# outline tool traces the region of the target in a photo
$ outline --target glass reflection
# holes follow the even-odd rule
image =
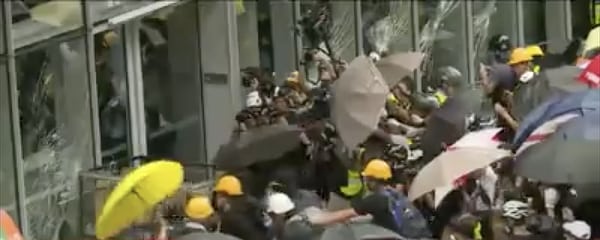
[[[89,101],[89,95],[87,91],[85,45],[82,37],[78,39],[53,45],[44,49],[17,56],[16,62],[19,96],[19,105],[25,180],[25,190],[28,212],[28,222],[33,239],[44,240],[53,235],[60,223],[67,219],[74,227],[76,216],[72,211],[76,204],[72,204],[77,196],[76,186],[79,169],[89,169],[93,162]]]

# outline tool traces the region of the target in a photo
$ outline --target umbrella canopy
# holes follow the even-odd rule
[[[323,233],[320,240],[361,240],[370,239],[399,240],[404,240],[401,236],[394,232],[382,227],[373,224],[365,223],[352,223],[348,224],[340,224],[327,228]]]
[[[517,119],[521,120],[530,112],[545,101],[554,96],[565,96],[575,92],[586,90],[589,87],[574,80],[581,71],[577,66],[566,65],[558,68],[554,68],[543,70],[537,78],[521,85],[515,90],[513,98],[515,103],[513,107],[513,113]]]
[[[347,69],[333,85],[332,112],[333,123],[337,128],[341,138],[344,143],[348,148],[353,149],[361,142],[365,140],[377,127],[381,110],[385,105],[386,97],[389,92],[389,88],[380,73],[369,58],[365,56],[359,56],[351,62]]]
[[[439,108],[433,111],[431,115],[427,118],[426,126],[421,139],[421,148],[424,153],[423,159],[427,161],[431,160],[442,152],[444,146],[449,146],[462,137],[467,131],[466,121],[473,109],[469,106],[473,103],[469,103],[465,98],[451,97]]]
[[[195,233],[189,234],[176,238],[176,240],[242,240],[238,238],[233,236],[232,236],[220,233],[215,233],[205,232],[207,233],[201,232],[197,232],[199,233]]]
[[[409,199],[414,200],[431,191],[437,188],[444,187],[454,184],[455,180],[473,171],[484,167],[504,157],[511,156],[510,152],[502,149],[494,148],[469,147],[451,149],[441,154],[419,171],[412,183],[408,195]]]
[[[600,47],[600,26],[597,26],[588,33],[586,41],[585,40],[584,54],[586,53],[590,50]]]
[[[96,222],[96,236],[100,239],[105,239],[114,236],[145,214],[157,204],[177,191],[183,182],[184,173],[181,164],[171,161],[156,161],[142,166],[127,174],[118,184],[108,197]]]
[[[600,55],[599,55],[589,62],[585,68],[581,73],[578,78],[578,81],[591,87],[592,88],[600,88]]]
[[[600,184],[600,178],[598,172],[600,168],[600,123],[600,111],[588,111],[582,116],[568,121],[559,127],[557,131],[548,138],[535,145],[528,147],[527,149],[516,155],[516,161],[515,170],[517,174],[544,182],[553,183],[596,184]]]
[[[414,70],[420,66],[423,59],[425,55],[419,52],[407,52],[403,53],[399,53],[391,55],[382,59],[375,64],[388,84],[394,85],[403,78],[412,74]]]
[[[280,157],[289,151],[293,150],[301,144],[300,135],[303,131],[295,125],[270,125],[251,129],[233,136],[230,142],[221,146],[216,155],[214,162],[218,170],[230,170],[239,169],[264,161],[274,160]]]
[[[513,142],[513,150],[518,149],[532,132],[544,123],[561,115],[572,113],[583,114],[584,111],[595,110],[600,107],[600,91],[594,90],[587,90],[585,91],[576,92],[563,97],[557,96],[550,99],[543,103],[528,114],[520,124],[519,128],[516,133]]]
[[[10,216],[5,210],[1,209],[0,210],[0,239],[3,240],[22,240],[23,238],[18,228],[11,217]]]

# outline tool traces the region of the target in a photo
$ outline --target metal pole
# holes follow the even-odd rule
[[[355,26],[356,50],[356,55],[359,56],[364,54],[363,41],[363,36],[362,13],[362,8],[361,1],[354,1]]]
[[[232,117],[242,108],[241,93],[240,69],[239,62],[239,45],[238,40],[237,17],[235,6],[233,1],[226,1],[222,3],[226,4],[225,5],[227,26],[227,30],[226,34],[227,38],[228,64],[228,75],[230,79],[229,83],[230,97],[234,112],[231,113]]]
[[[297,32],[298,31],[293,31],[294,33],[295,58],[295,66],[298,71],[302,73],[305,73],[304,67],[301,63],[301,59],[303,59],[303,43],[302,34]],[[302,17],[301,6],[301,1],[295,0],[292,3],[293,18],[292,19],[293,25],[292,25],[294,29],[297,28],[298,23]]]
[[[12,10],[11,1],[3,1],[3,28],[5,47],[5,54],[7,58],[7,64],[9,95],[10,112],[9,112],[11,119],[11,139],[13,143],[13,148],[14,174],[16,178],[16,202],[19,225],[25,239],[30,239],[31,237],[27,219],[26,198],[26,190],[24,180],[24,172],[20,122],[19,110],[18,81],[16,73],[15,51],[12,36]]]
[[[517,33],[517,44],[522,47],[525,43],[525,39],[524,41],[525,36],[524,31],[524,21],[525,21],[523,13],[523,1],[521,0],[516,0],[516,5]]]
[[[413,0],[410,2],[411,12],[411,35],[412,39],[413,51],[417,52],[421,50],[420,47],[420,40],[419,17],[419,1]],[[414,75],[416,86],[418,92],[422,92],[422,74],[419,67],[415,71]]]
[[[475,53],[474,46],[473,23],[473,1],[465,1],[464,4],[465,11],[464,11],[466,19],[465,23],[466,25],[467,45],[466,51],[467,57],[467,78],[469,84],[473,84],[475,76]]]
[[[573,39],[572,22],[572,8],[571,10],[572,1],[563,1],[564,6],[563,10],[564,12],[564,16],[565,28],[564,30],[566,34],[564,35],[567,36],[567,40],[570,41]]]
[[[145,117],[142,68],[141,55],[141,48],[139,40],[139,28],[141,23],[139,19],[136,19],[124,25],[125,45],[127,78],[128,94],[128,105],[130,128],[131,154],[134,156],[147,154]]]

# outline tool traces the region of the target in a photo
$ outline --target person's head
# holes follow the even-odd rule
[[[486,70],[487,76],[482,78],[482,83],[484,92],[489,96],[492,96],[493,94],[501,92],[505,90],[512,91],[515,83],[515,77],[513,72],[509,66],[505,64],[494,64]]]
[[[224,175],[218,179],[215,186],[213,190],[216,194],[215,193],[216,200],[216,204],[218,208],[224,207],[227,202],[227,198],[232,197],[236,197],[243,196],[242,185],[240,180],[236,177],[232,175]]]
[[[214,210],[211,204],[211,200],[207,197],[203,196],[193,196],[187,200],[185,207],[185,213],[188,218],[192,221],[199,222],[203,222],[207,220],[213,216]]]
[[[380,159],[371,159],[367,164],[363,170],[361,174],[365,178],[367,187],[370,191],[376,190],[385,185],[385,183],[391,179],[392,175],[391,167],[384,161]]]
[[[564,236],[566,240],[586,240],[591,238],[591,228],[586,222],[580,221],[571,221],[573,222],[568,222],[563,224],[562,227],[564,232]]]
[[[516,74],[518,78],[526,72],[530,70],[530,64],[533,59],[531,55],[529,54],[525,48],[515,48],[511,53],[510,58],[508,63]]]
[[[391,90],[394,95],[398,97],[410,97],[412,93],[413,85],[413,79],[409,76],[405,76],[407,77],[402,78]]]
[[[500,63],[506,63],[507,60],[508,62],[508,56],[510,53],[510,51],[513,47],[511,40],[507,35],[499,34],[491,37],[488,44],[488,51],[492,52],[494,55],[495,60],[499,62]]]
[[[283,112],[288,111],[289,107],[287,100],[284,96],[275,96],[273,99],[273,103],[274,107],[277,111],[281,111]]]
[[[516,200],[511,200],[504,203],[502,207],[502,215],[508,222],[509,226],[523,226],[527,217],[529,216],[529,205],[524,202]]]
[[[277,192],[268,196],[267,201],[267,212],[271,215],[280,215],[280,216],[288,214],[291,211],[295,209],[295,205],[291,199],[288,195],[284,193]]]
[[[464,86],[464,80],[462,75],[460,71],[455,68],[451,66],[447,66],[445,67],[441,67],[438,71],[440,82],[441,88],[447,95],[451,96],[455,94],[457,90]]]

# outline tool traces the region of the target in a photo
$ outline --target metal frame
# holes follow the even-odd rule
[[[305,73],[304,65],[301,62],[304,50],[303,45],[303,38],[301,34],[294,34],[295,58],[295,67],[299,72],[304,73]],[[295,25],[300,20],[302,16],[301,7],[301,1],[297,0],[293,0],[292,3],[292,10],[293,16],[292,21],[293,21]]]
[[[230,80],[229,83],[230,96],[234,111],[238,111],[242,108],[241,91],[240,75],[239,56],[239,45],[238,38],[237,21],[237,17],[235,7],[235,2],[231,1],[225,1],[226,7],[227,35],[227,48],[229,61],[228,64],[228,75]]]
[[[22,148],[21,141],[21,133],[18,97],[18,80],[16,74],[16,67],[15,50],[13,46],[12,31],[12,7],[10,1],[2,1],[3,6],[2,10],[3,14],[3,27],[5,50],[5,54],[7,62],[7,73],[9,92],[9,98],[11,122],[11,136],[13,143],[13,155],[16,188],[15,186],[16,197],[16,202],[19,225],[23,234],[26,239],[30,238],[30,230],[28,224],[26,204],[26,199],[24,177],[24,169]]]
[[[354,20],[355,28],[355,37],[356,51],[355,49],[356,56],[360,56],[364,54],[363,32],[362,21],[362,6],[361,1],[354,1],[354,12],[355,16]]]
[[[524,23],[523,24],[524,19],[523,6],[523,0],[516,0],[516,8],[515,10],[517,14],[516,13],[517,21],[517,46],[521,46],[525,44]]]
[[[411,25],[412,45],[413,51],[420,52],[420,39],[419,16],[419,2],[416,0],[411,0],[410,4],[411,10]],[[418,92],[422,92],[422,85],[423,87],[422,78],[422,74],[420,68],[416,68],[414,75],[414,79],[416,79],[416,87]]]
[[[473,21],[473,1],[465,1],[464,4],[465,12],[466,16],[465,20],[465,29],[467,37],[467,46],[466,50],[467,58],[467,79],[469,84],[473,84],[475,81],[475,75],[476,71],[475,62],[474,63],[476,53],[474,49]]]

